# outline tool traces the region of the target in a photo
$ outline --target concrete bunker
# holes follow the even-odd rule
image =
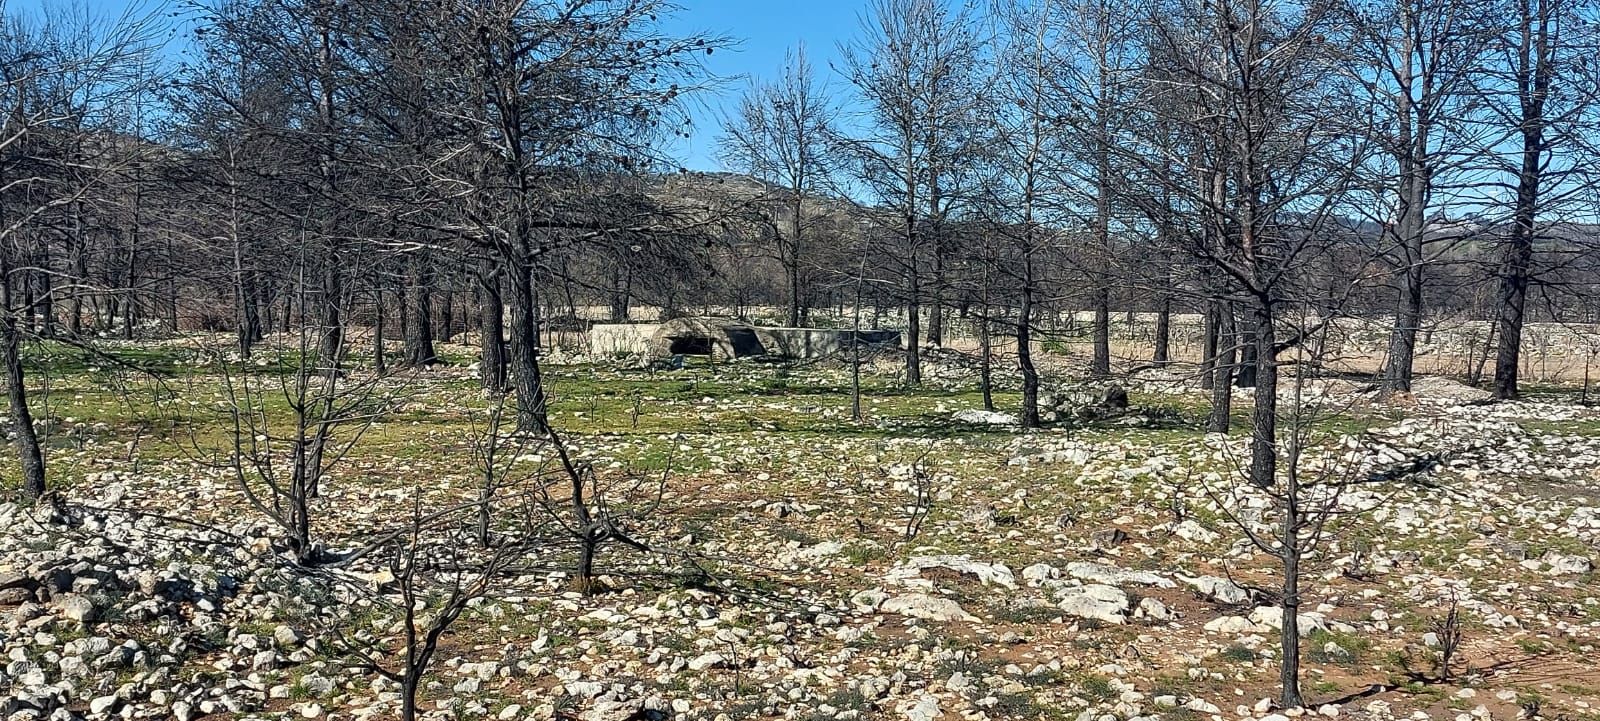
[[[707,317],[683,317],[664,322],[653,332],[650,344],[650,355],[661,357],[680,355],[706,355],[723,359],[761,356],[791,359],[815,359],[846,352],[850,349],[852,337],[863,344],[864,348],[878,349],[900,347],[901,332],[889,330],[867,330],[759,327],[731,318]]]

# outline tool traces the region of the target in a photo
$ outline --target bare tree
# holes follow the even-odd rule
[[[656,19],[669,8],[658,0],[627,0],[617,3],[584,0],[574,3],[499,2],[460,8],[462,14],[438,19],[451,29],[462,52],[464,79],[480,101],[463,120],[473,127],[470,150],[484,161],[441,180],[438,191],[447,199],[487,194],[495,197],[483,203],[466,202],[464,219],[452,229],[499,261],[511,304],[510,361],[522,429],[545,428],[546,399],[538,369],[539,326],[536,275],[551,251],[630,231],[641,232],[664,228],[655,207],[617,200],[618,196],[637,198],[626,176],[646,170],[658,159],[655,143],[682,124],[678,101],[700,81],[698,57],[715,50],[720,40],[703,36],[673,37],[662,32]]]
[[[172,173],[171,186],[188,200],[177,204],[189,221],[191,244],[213,257],[224,259],[237,351],[241,358],[249,359],[268,331],[273,289],[278,278],[272,269],[280,265],[276,240],[284,219],[276,203],[293,194],[269,167],[280,163],[288,148],[273,132],[268,118],[285,117],[291,100],[274,88],[273,77],[279,69],[272,63],[251,62],[248,39],[234,32],[207,36],[200,49],[205,61],[189,67],[179,76],[168,99],[174,123],[171,140],[184,151],[186,160]]]
[[[339,359],[320,359],[317,341],[322,337],[314,327],[303,324],[295,338],[276,350],[277,373],[260,374],[248,367],[235,369],[224,361],[219,363],[230,431],[229,447],[219,454],[194,438],[195,448],[201,456],[220,457],[251,505],[283,532],[281,549],[302,565],[325,563],[332,558],[318,542],[315,501],[328,474],[349,456],[372,426],[388,415],[406,395],[404,384],[387,381],[383,375],[357,377],[316,367]],[[271,410],[280,400],[289,409],[287,423]],[[304,297],[313,294],[309,282],[300,291]]]
[[[1375,157],[1373,187],[1379,189],[1378,212],[1372,219],[1381,225],[1383,250],[1392,255],[1398,289],[1398,301],[1382,380],[1386,391],[1410,391],[1419,330],[1422,326],[1427,268],[1459,244],[1459,234],[1434,230],[1440,191],[1449,194],[1463,170],[1483,148],[1476,108],[1492,20],[1484,3],[1459,0],[1401,0],[1397,2],[1351,2],[1349,21],[1354,32],[1350,73],[1362,100],[1374,107],[1373,131],[1382,153]]]
[[[906,378],[911,385],[921,384],[922,318],[925,302],[932,300],[931,318],[942,318],[943,223],[972,187],[970,160],[980,151],[977,117],[987,99],[976,83],[984,45],[971,7],[953,6],[941,0],[875,0],[863,18],[864,38],[842,48],[844,74],[863,103],[867,136],[850,141],[856,178],[883,209],[880,217],[893,223],[895,248],[885,256],[897,266],[906,316]]]
[[[45,318],[38,332],[48,336],[54,329],[53,295],[64,290],[78,303],[89,286],[87,271],[70,275],[82,281],[62,288],[48,285],[38,292],[19,292],[18,281],[33,274],[47,279],[56,271],[48,264],[50,240],[41,223],[47,216],[70,210],[74,219],[91,192],[116,178],[142,148],[120,146],[103,114],[136,88],[141,77],[133,71],[144,63],[150,47],[151,23],[131,13],[108,20],[84,12],[49,15],[42,24],[29,23],[19,16],[0,15],[0,360],[5,366],[8,404],[26,497],[37,498],[46,491],[45,459],[34,427],[22,357],[24,340],[33,333],[27,320],[41,307]],[[72,157],[60,151],[69,148],[92,149],[95,157]],[[81,267],[84,249],[79,245],[75,262]]]
[[[808,232],[817,222],[808,215],[811,198],[830,187],[834,161],[830,147],[834,142],[837,108],[825,85],[816,78],[802,45],[788,54],[777,81],[752,85],[741,100],[735,115],[724,122],[723,153],[734,166],[775,187],[772,200],[783,212],[773,211],[773,225],[787,225],[776,233],[777,257],[785,272],[788,289],[788,323],[792,326],[804,326],[807,310]]]
[[[378,603],[378,607],[399,615],[398,638],[360,641],[366,634],[338,634],[339,645],[369,669],[399,686],[399,719],[413,721],[419,717],[419,693],[433,665],[442,640],[474,603],[504,581],[504,573],[533,548],[525,544],[505,544],[483,556],[466,553],[452,536],[456,519],[449,513],[424,513],[419,489],[414,494],[408,527],[384,550],[394,598],[385,595],[381,587],[376,594],[363,592]]]
[[[1338,52],[1330,39],[1338,37],[1332,4],[1283,4],[1267,0],[1197,4],[1181,0],[1151,9],[1150,25],[1166,69],[1149,88],[1150,98],[1183,140],[1174,147],[1161,124],[1147,124],[1119,148],[1164,148],[1164,158],[1121,151],[1143,173],[1201,211],[1204,228],[1186,247],[1219,282],[1220,298],[1240,308],[1256,375],[1247,481],[1259,489],[1275,489],[1299,470],[1280,465],[1279,408],[1280,355],[1303,344],[1335,309],[1326,308],[1299,283],[1299,276],[1333,246],[1332,213],[1346,193],[1366,150],[1327,118],[1336,90]],[[1297,660],[1298,626],[1298,570],[1294,556],[1284,555],[1282,705],[1302,706]],[[1299,522],[1292,506],[1284,512],[1283,546],[1294,545]],[[1301,317],[1320,318],[1278,335],[1295,307]]]
[[[1283,417],[1285,426],[1282,471],[1270,486],[1255,484],[1251,460],[1241,463],[1240,479],[1250,481],[1227,488],[1206,487],[1205,491],[1222,510],[1225,518],[1236,527],[1259,549],[1277,559],[1282,569],[1276,596],[1282,612],[1279,642],[1281,654],[1279,703],[1286,708],[1304,706],[1299,687],[1301,653],[1298,620],[1302,603],[1301,580],[1335,536],[1339,519],[1357,512],[1345,499],[1352,490],[1371,489],[1390,496],[1400,487],[1425,481],[1442,457],[1434,455],[1408,457],[1389,464],[1379,464],[1370,439],[1329,436],[1315,430],[1319,424],[1342,415],[1348,410],[1307,393],[1316,371],[1301,370],[1289,384],[1289,401]],[[1276,517],[1270,526],[1235,512],[1243,498],[1260,493],[1271,501]],[[1382,506],[1386,498],[1367,507]]]
[[[1139,66],[1138,34],[1132,30],[1138,17],[1116,3],[1105,0],[1074,0],[1055,15],[1060,28],[1055,48],[1057,71],[1052,78],[1059,86],[1055,93],[1071,102],[1056,110],[1073,140],[1068,147],[1077,148],[1069,168],[1082,185],[1092,189],[1081,199],[1091,238],[1085,253],[1093,308],[1091,375],[1108,376],[1111,370],[1110,329],[1114,213],[1113,196],[1119,181],[1112,145],[1125,119],[1133,80]]]
[[[1001,265],[997,270],[1011,273],[1017,299],[1013,332],[1022,384],[1022,397],[1019,418],[1024,428],[1035,428],[1040,424],[1039,402],[1040,376],[1033,359],[1033,340],[1046,246],[1057,236],[1048,225],[1060,219],[1063,168],[1056,160],[1064,151],[1059,119],[1070,101],[1062,96],[1057,54],[1059,28],[1058,6],[1049,2],[1018,2],[1004,6],[1005,33],[1000,55],[1007,70],[995,78],[999,112],[994,149],[994,175],[989,186],[992,198],[980,206],[980,213],[992,215],[996,233],[1011,244],[1014,262]]]
[[[1536,280],[1535,249],[1557,212],[1566,207],[1589,185],[1589,162],[1580,159],[1589,149],[1587,132],[1599,94],[1595,90],[1596,75],[1584,69],[1598,46],[1592,20],[1593,4],[1585,0],[1512,0],[1503,33],[1492,49],[1495,56],[1487,86],[1488,106],[1505,135],[1490,142],[1515,148],[1499,167],[1514,179],[1509,206],[1509,220],[1496,273],[1499,287],[1496,323],[1498,338],[1492,391],[1499,400],[1519,397],[1519,370],[1529,290]]]

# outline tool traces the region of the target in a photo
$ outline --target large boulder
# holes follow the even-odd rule
[[[1129,397],[1126,389],[1117,384],[1113,383],[1103,387],[1096,401],[1097,405],[1106,410],[1126,410],[1129,406]]]
[[[1019,423],[1017,416],[1006,413],[976,409],[967,409],[956,412],[951,418],[954,422],[976,425],[1015,425]]]
[[[1041,400],[1041,414],[1049,420],[1071,417],[1087,420],[1094,420],[1114,418],[1124,414],[1131,408],[1126,388],[1114,383],[1101,385],[1080,385],[1066,388],[1047,395]]]

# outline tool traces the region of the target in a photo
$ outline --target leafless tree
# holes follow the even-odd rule
[[[808,232],[816,223],[816,213],[810,210],[810,202],[831,187],[835,160],[831,147],[834,143],[837,107],[825,84],[817,78],[801,46],[790,52],[776,81],[752,85],[746,92],[733,116],[724,123],[723,152],[733,166],[774,187],[774,205],[783,209],[781,216],[774,210],[773,224],[787,226],[776,233],[778,259],[785,272],[788,288],[788,324],[801,327],[807,318]]]
[[[369,669],[400,687],[399,718],[405,721],[419,719],[419,693],[433,665],[443,637],[450,632],[471,606],[504,581],[504,573],[533,549],[524,544],[505,544],[485,554],[475,555],[462,549],[449,532],[457,527],[451,514],[424,513],[420,491],[415,491],[408,526],[384,551],[389,578],[388,588],[358,591],[378,602],[378,607],[398,615],[397,638],[374,638],[365,633],[338,633],[339,646]],[[348,594],[357,590],[347,587],[343,591]]]
[[[999,98],[993,174],[989,186],[991,198],[981,205],[980,213],[992,216],[996,235],[1015,248],[1009,254],[1015,262],[999,265],[997,272],[1012,274],[1010,282],[1016,289],[1016,319],[1012,330],[1022,382],[1022,397],[1019,418],[1024,429],[1039,426],[1040,376],[1032,356],[1037,300],[1040,296],[1046,247],[1057,235],[1050,230],[1051,221],[1060,220],[1063,169],[1055,159],[1063,153],[1060,117],[1068,100],[1059,94],[1056,5],[1046,2],[1015,2],[1004,7],[1005,31],[1000,56],[1008,70],[995,78]]]
[[[1056,70],[1052,75],[1056,95],[1071,103],[1056,109],[1057,117],[1065,121],[1064,132],[1071,140],[1064,148],[1077,148],[1069,168],[1078,183],[1093,190],[1072,199],[1089,226],[1090,244],[1085,250],[1093,310],[1091,376],[1109,376],[1111,369],[1110,326],[1114,217],[1113,194],[1118,191],[1120,171],[1114,166],[1113,139],[1127,120],[1134,78],[1140,68],[1139,34],[1133,30],[1138,17],[1119,4],[1102,0],[1073,0],[1048,17],[1058,26],[1053,51]]]
[[[1240,310],[1255,387],[1249,462],[1244,477],[1257,489],[1277,489],[1301,471],[1280,463],[1284,449],[1279,436],[1279,373],[1284,353],[1305,343],[1336,308],[1327,308],[1300,284],[1300,277],[1338,236],[1330,220],[1365,155],[1365,148],[1327,118],[1336,91],[1339,26],[1332,4],[1286,4],[1264,0],[1198,5],[1182,0],[1152,8],[1151,28],[1167,68],[1147,91],[1182,139],[1177,147],[1151,123],[1123,147],[1160,149],[1165,157],[1123,152],[1145,174],[1197,209],[1204,228],[1185,248],[1220,279],[1217,298]],[[1298,639],[1297,556],[1284,554],[1284,629],[1285,655],[1280,702],[1287,707],[1302,706],[1297,665],[1286,653]],[[1283,547],[1296,546],[1301,527],[1292,492],[1286,498]],[[1293,317],[1320,319],[1295,325],[1282,337],[1279,331]]]
[[[1287,709],[1303,705],[1299,691],[1300,635],[1298,620],[1302,606],[1301,580],[1310,564],[1336,537],[1339,520],[1360,511],[1347,501],[1350,493],[1366,489],[1388,498],[1401,486],[1423,482],[1440,459],[1431,456],[1411,458],[1378,468],[1369,459],[1372,452],[1365,442],[1347,443],[1345,439],[1327,437],[1313,429],[1317,424],[1344,412],[1337,405],[1306,398],[1306,378],[1295,376],[1292,393],[1295,402],[1286,415],[1285,451],[1282,477],[1271,487],[1237,486],[1266,494],[1273,501],[1275,529],[1227,510],[1223,513],[1231,523],[1241,530],[1254,545],[1277,559],[1283,569],[1276,595],[1283,612],[1279,642],[1282,656],[1280,704]],[[1225,491],[1208,487],[1206,492],[1227,508],[1236,508],[1239,490]]]
[[[1361,99],[1374,108],[1373,131],[1381,153],[1375,156],[1371,182],[1379,197],[1371,220],[1382,227],[1381,245],[1395,270],[1398,299],[1382,384],[1387,391],[1410,391],[1419,330],[1422,326],[1427,269],[1461,244],[1462,233],[1438,230],[1441,200],[1450,201],[1465,169],[1477,165],[1476,156],[1484,151],[1478,90],[1495,19],[1485,3],[1450,0],[1403,0],[1399,2],[1352,2],[1349,8],[1353,39],[1349,72]]]
[[[1496,274],[1499,287],[1496,322],[1498,338],[1492,391],[1499,400],[1519,397],[1519,371],[1529,290],[1538,278],[1534,251],[1541,240],[1549,240],[1548,230],[1590,182],[1587,127],[1591,127],[1597,99],[1595,73],[1584,69],[1598,46],[1592,19],[1596,7],[1587,0],[1512,0],[1500,20],[1504,31],[1492,47],[1491,71],[1484,83],[1489,108],[1503,134],[1490,140],[1497,147],[1514,147],[1496,169],[1511,177],[1508,220]]]
[[[407,396],[406,386],[379,375],[357,376],[329,371],[318,365],[339,360],[321,357],[315,328],[303,325],[297,335],[275,350],[276,366],[268,365],[265,372],[254,366],[237,367],[219,359],[229,436],[227,449],[207,448],[199,437],[192,443],[201,456],[218,457],[252,506],[283,533],[281,550],[303,565],[315,565],[333,558],[318,542],[315,501],[329,472],[345,460],[373,425],[388,415]],[[272,410],[280,400],[288,409],[287,422]]]
[[[980,151],[979,117],[988,100],[977,80],[984,45],[972,8],[936,0],[875,0],[863,18],[863,39],[841,48],[843,73],[862,102],[865,133],[848,144],[856,180],[877,203],[880,219],[893,223],[895,247],[884,256],[896,265],[906,312],[906,378],[911,385],[921,384],[922,315],[925,303],[931,301],[929,341],[937,343],[943,310],[944,223],[976,187],[971,161]]]
[[[151,46],[152,23],[131,11],[118,18],[100,18],[83,11],[47,14],[40,23],[0,12],[0,360],[5,366],[8,403],[25,496],[36,499],[46,491],[45,458],[34,427],[22,357],[24,341],[35,334],[28,320],[42,306],[44,319],[37,333],[48,336],[54,332],[53,295],[64,291],[78,304],[92,286],[83,268],[84,248],[78,243],[70,283],[45,285],[30,292],[18,287],[28,278],[51,279],[56,270],[49,261],[51,240],[40,222],[52,214],[65,213],[74,221],[68,227],[82,230],[82,207],[93,192],[118,175],[144,149],[119,142],[107,110],[139,88],[140,73]],[[68,148],[93,153],[93,157],[65,153]]]

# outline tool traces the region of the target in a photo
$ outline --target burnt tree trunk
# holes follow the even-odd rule
[[[320,362],[325,368],[337,369],[341,366],[344,339],[342,299],[343,291],[343,279],[337,267],[338,263],[337,253],[330,250],[324,264],[320,304],[321,321],[319,351]]]
[[[512,310],[512,327],[510,335],[512,378],[518,409],[518,429],[522,431],[543,431],[548,428],[548,411],[538,362],[539,332],[537,297],[531,264],[519,263],[511,268]]]
[[[426,258],[414,257],[409,260],[409,270],[405,292],[404,312],[408,318],[404,337],[405,365],[416,368],[428,367],[438,362],[433,339],[432,314],[432,294],[433,274]]]
[[[1400,199],[1401,207],[1395,229],[1405,266],[1399,276],[1399,294],[1382,385],[1385,392],[1407,392],[1411,390],[1418,333],[1422,320],[1424,297],[1424,247],[1425,225],[1423,216],[1424,192],[1428,179],[1422,174],[1426,169],[1414,168],[1409,161],[1404,166]]]
[[[1212,395],[1208,432],[1227,434],[1231,428],[1231,405],[1236,353],[1234,323],[1231,307],[1226,301],[1212,301],[1212,335],[1216,344],[1210,367],[1210,379]]]
[[[1270,488],[1275,483],[1277,463],[1276,442],[1278,373],[1274,309],[1271,298],[1259,298],[1252,310],[1252,334],[1254,379],[1255,383],[1251,447],[1252,457],[1250,476],[1253,483],[1262,488]]]
[[[1039,402],[1039,391],[1040,379],[1031,355],[1031,329],[1033,318],[1032,258],[1030,249],[1025,250],[1023,264],[1023,282],[1015,332],[1018,362],[1022,377],[1022,403],[1020,419],[1023,428],[1035,428],[1040,425]]]
[[[373,354],[375,371],[381,375],[387,373],[387,360],[385,350],[385,313],[383,299],[383,292],[380,287],[373,292],[374,304],[374,315]]]
[[[478,291],[480,295],[479,337],[480,345],[480,380],[483,388],[498,393],[508,390],[507,360],[505,350],[504,303],[500,287],[500,273],[486,264],[479,277]]]
[[[921,309],[920,296],[921,292],[920,275],[916,266],[916,257],[913,251],[908,273],[908,292],[906,304],[907,320],[906,353],[906,379],[908,384],[914,386],[920,385],[922,380],[920,348],[921,340]],[[908,217],[908,222],[912,222]]]
[[[1240,388],[1253,388],[1257,387],[1258,370],[1257,366],[1258,350],[1255,341],[1255,330],[1247,327],[1239,333],[1240,339],[1238,343],[1240,355],[1235,381],[1235,385]]]
[[[1550,92],[1555,26],[1550,0],[1519,0],[1519,44],[1513,76],[1520,105],[1520,164],[1511,229],[1503,249],[1499,272],[1499,310],[1497,320],[1499,339],[1492,391],[1496,399],[1509,400],[1519,396],[1518,378],[1527,293],[1530,283],[1546,145],[1544,134],[1546,125],[1545,104]]]
[[[1152,357],[1153,362],[1158,365],[1165,365],[1170,363],[1170,348],[1171,330],[1170,326],[1172,305],[1172,297],[1163,294],[1159,302],[1154,332],[1154,349]]]
[[[22,491],[25,498],[36,499],[45,493],[46,483],[44,459],[29,408],[21,352],[22,329],[18,325],[16,316],[11,312],[10,283],[4,283],[0,299],[5,305],[0,311],[0,352],[3,356],[7,381],[7,393],[13,429],[13,443],[18,454],[22,476]]]

